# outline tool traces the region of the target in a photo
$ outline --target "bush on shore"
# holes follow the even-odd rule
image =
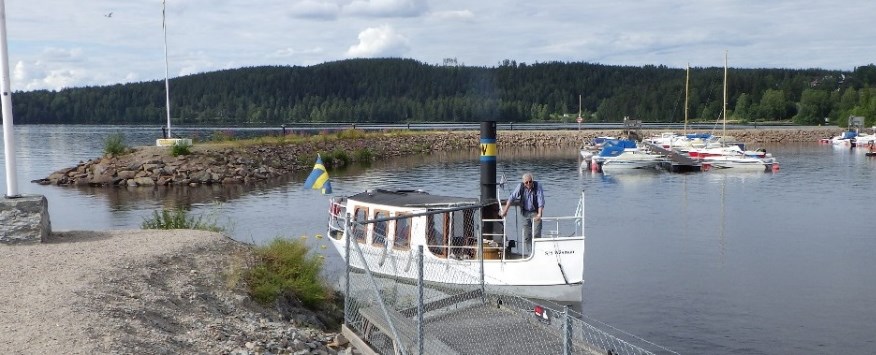
[[[324,302],[333,300],[334,295],[321,279],[320,274],[323,264],[323,260],[320,256],[309,253],[309,249],[303,240],[292,240],[277,238],[268,244],[254,249],[256,260],[254,265],[249,269],[246,277],[252,298],[265,305],[270,305],[283,298],[291,297],[296,298],[305,306],[312,309],[320,307]]]
[[[124,135],[120,133],[113,133],[106,138],[104,144],[104,150],[105,154],[112,156],[117,156],[125,153],[128,149],[124,142]]]
[[[152,217],[145,219],[141,225],[141,229],[187,229],[204,230],[216,232],[221,232],[225,229],[212,221],[208,220],[203,216],[189,216],[188,211],[180,208],[174,209],[164,209],[160,211],[153,211]]]

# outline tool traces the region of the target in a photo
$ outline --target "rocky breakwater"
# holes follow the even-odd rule
[[[336,168],[361,158],[355,153],[368,150],[370,159],[385,159],[397,156],[469,149],[476,149],[479,145],[479,132],[409,132],[396,134],[369,134],[364,137],[344,139],[318,135],[304,142],[266,141],[260,144],[196,144],[189,155],[172,156],[168,147],[137,147],[127,154],[100,157],[54,172],[45,178],[31,181],[38,184],[69,186],[162,186],[184,185],[193,186],[216,184],[242,184],[264,181],[298,171],[310,171],[318,151],[323,154],[324,161],[333,152],[344,152],[349,160],[333,159],[326,164]],[[546,148],[577,147],[585,140],[598,136],[618,136],[621,132],[617,130],[574,130],[570,131],[499,131],[497,144],[501,147],[542,147]],[[755,143],[815,142],[822,137],[829,136],[841,130],[835,127],[796,127],[792,128],[728,130],[728,134],[741,141]],[[647,130],[642,132],[644,137],[661,132]]]
[[[308,141],[287,143],[281,141],[268,143],[239,145],[219,144],[195,144],[190,154],[173,156],[169,147],[138,147],[125,154],[116,156],[108,155],[79,163],[75,166],[56,171],[44,178],[31,181],[45,185],[76,186],[122,186],[137,187],[184,185],[191,186],[218,184],[241,184],[270,180],[293,172],[312,169],[317,153],[323,153],[323,160],[331,160],[331,166],[338,167],[358,160],[356,152],[368,151],[368,159],[383,159],[396,156],[454,150],[477,147],[478,142],[476,133],[449,133],[383,135],[373,137],[350,139],[330,139],[318,136]],[[334,152],[342,152],[348,159],[326,159]]]

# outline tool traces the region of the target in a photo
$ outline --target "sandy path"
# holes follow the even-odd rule
[[[124,333],[130,333],[130,325],[120,324],[123,317],[107,317],[108,313],[118,315],[128,309],[133,315],[139,311],[137,305],[146,304],[143,291],[153,285],[136,285],[141,280],[158,278],[160,282],[176,284],[180,290],[185,289],[188,277],[207,270],[187,270],[192,275],[162,275],[167,270],[157,270],[143,265],[181,257],[192,262],[210,260],[222,255],[222,250],[238,247],[236,243],[217,233],[188,230],[163,231],[147,230],[98,232],[56,232],[47,243],[32,245],[0,245],[0,325],[0,350],[4,353],[86,353],[105,352],[124,345]],[[145,273],[151,277],[136,277],[132,280],[125,276]]]

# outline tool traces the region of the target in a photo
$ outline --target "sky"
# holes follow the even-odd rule
[[[664,65],[671,67],[723,67],[725,50],[730,68],[816,68],[846,70],[876,62],[876,2],[869,0],[654,0],[646,1],[608,0],[220,0],[5,0],[7,37],[12,91],[49,90],[159,80],[172,77],[226,69],[268,65],[307,66],[351,58],[404,57],[430,64],[442,64],[446,58],[454,58],[460,65],[494,67],[507,59],[530,64],[556,61],[635,66]],[[166,62],[162,9],[166,26]]]

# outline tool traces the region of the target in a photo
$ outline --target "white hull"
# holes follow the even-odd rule
[[[574,216],[562,217],[543,217],[542,237],[531,240],[520,237],[510,230],[486,232],[482,224],[514,225],[503,219],[480,220],[482,206],[476,204],[477,200],[428,195],[420,191],[396,191],[374,190],[344,198],[340,197],[333,198],[330,204],[329,239],[344,260],[348,260],[347,249],[348,238],[350,245],[349,264],[354,268],[368,271],[373,274],[408,280],[414,285],[418,279],[418,248],[423,247],[423,282],[448,288],[469,289],[480,286],[482,278],[485,288],[494,292],[508,292],[517,296],[567,302],[580,301],[583,280],[585,242],[583,219],[583,197]],[[355,221],[369,221],[365,224],[352,223],[346,228],[345,218],[348,212]],[[486,240],[479,249],[478,243],[482,240]]]
[[[702,163],[711,167],[711,169],[719,169],[717,170],[729,169],[741,171],[771,171],[776,162],[772,159],[768,158],[742,157],[710,157],[702,160]]]
[[[646,169],[655,169],[659,162],[659,160],[626,160],[618,159],[614,160],[610,159],[603,162],[602,166],[602,170],[608,172],[608,171],[623,170]]]
[[[544,238],[536,240],[534,253],[528,258],[511,260],[484,260],[484,284],[489,289],[502,292],[512,292],[516,296],[571,302],[580,300],[583,281],[583,238]],[[430,283],[443,285],[449,288],[480,285],[480,259],[437,258],[426,250],[424,257],[424,280]],[[376,274],[416,281],[418,276],[416,250],[403,251],[381,248],[360,244],[362,255],[371,272]],[[342,258],[347,259],[344,239],[331,239]],[[351,267],[362,270],[365,264],[355,252],[350,262]]]
[[[648,169],[656,169],[657,165],[663,160],[663,156],[651,154],[638,150],[623,151],[623,153],[615,157],[605,158],[602,162],[601,169],[605,172],[625,170]]]

